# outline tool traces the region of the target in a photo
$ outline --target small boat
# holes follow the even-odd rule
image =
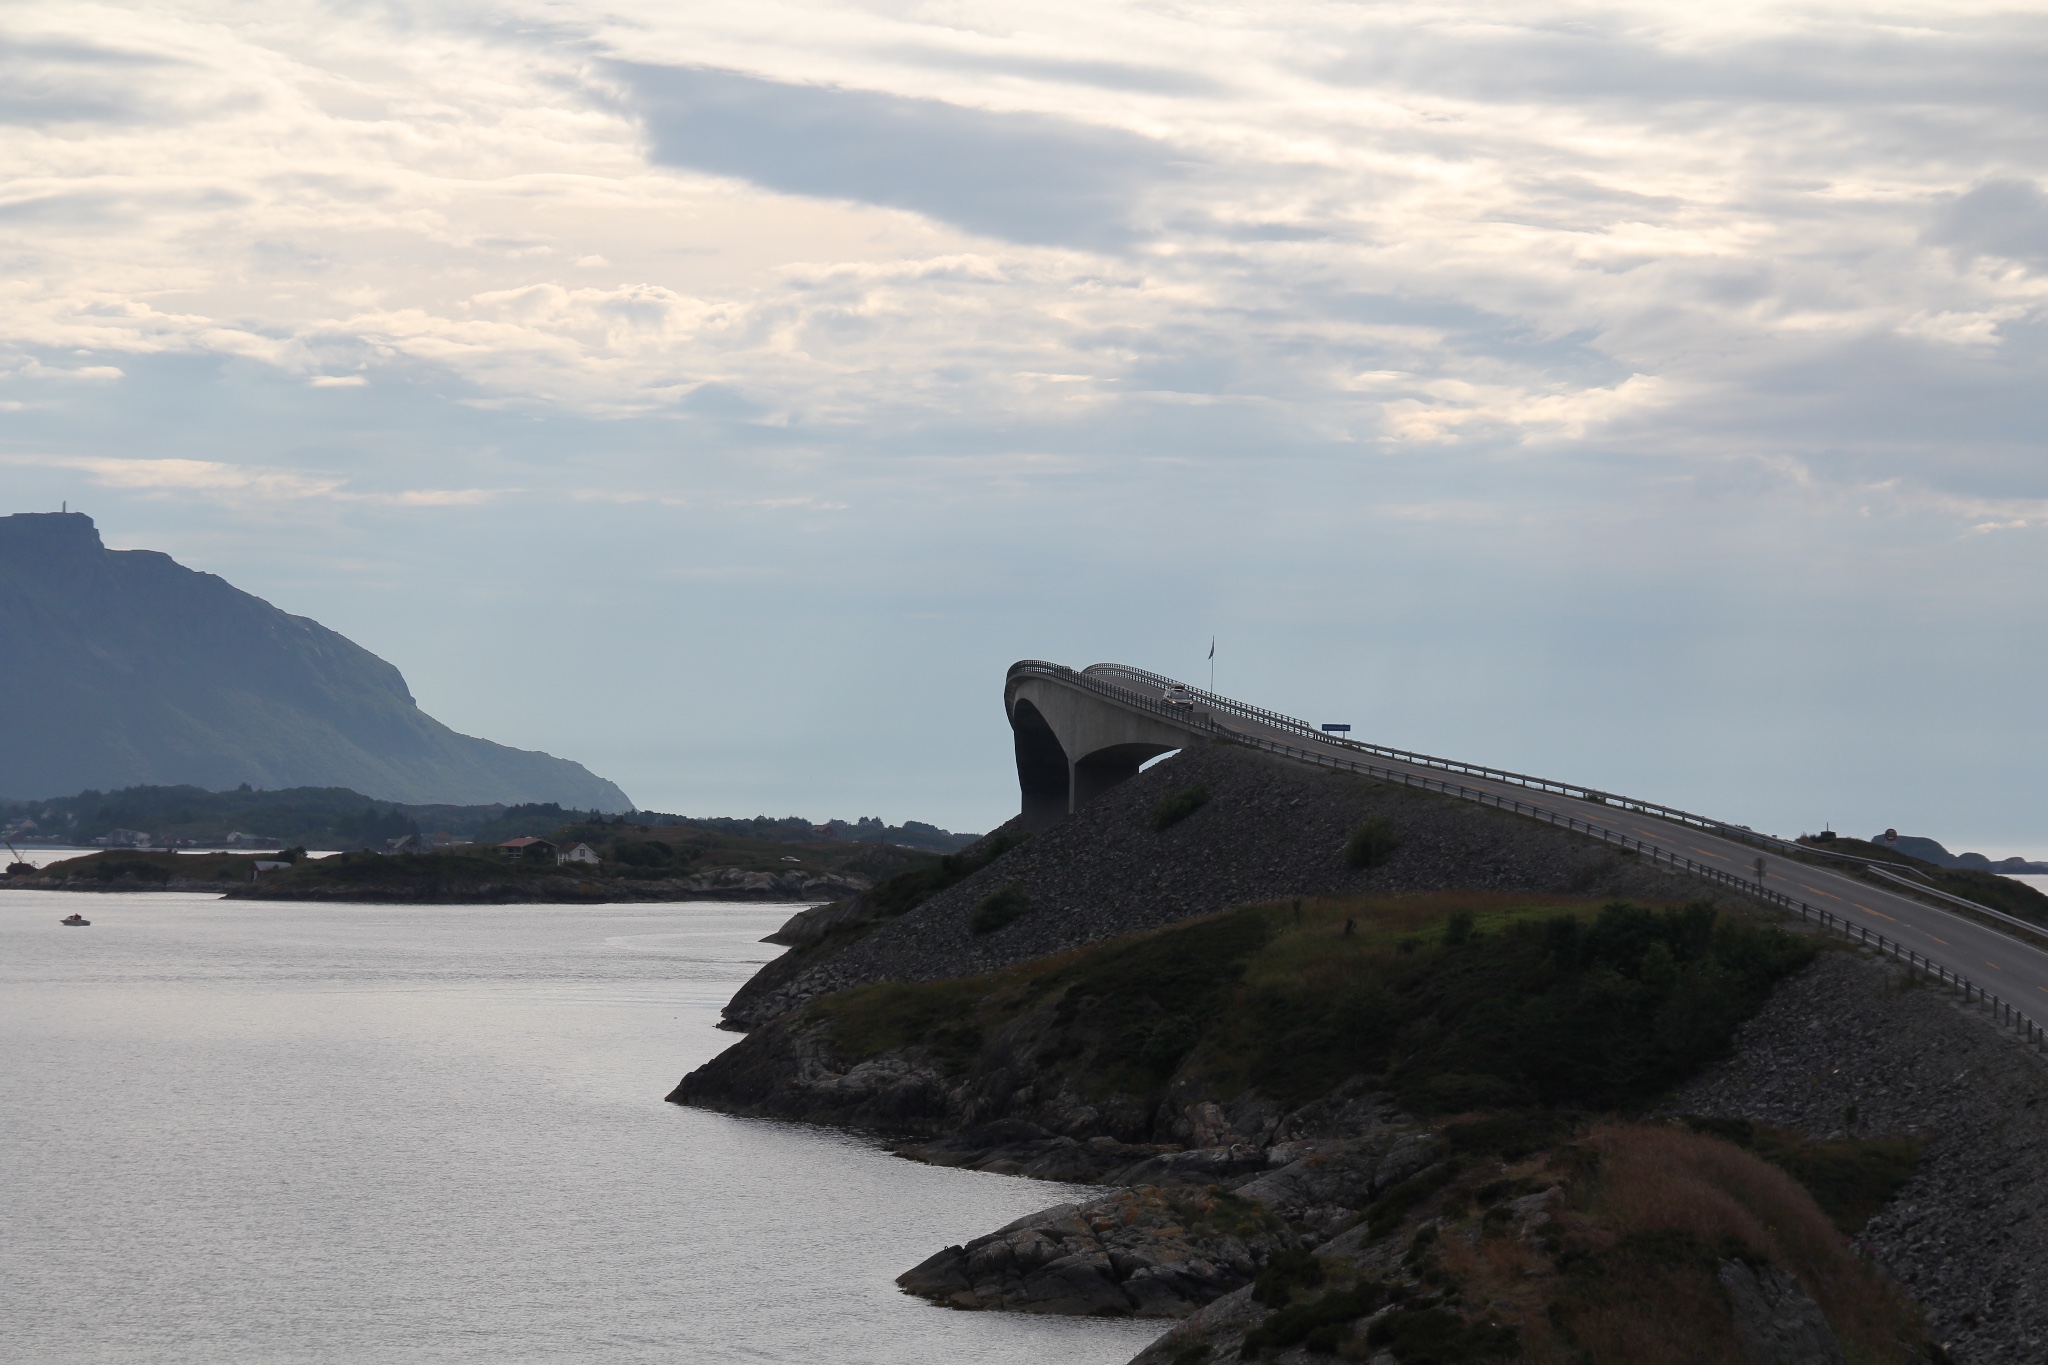
[[[89,926],[91,921],[75,912],[59,920],[61,924],[68,926]]]

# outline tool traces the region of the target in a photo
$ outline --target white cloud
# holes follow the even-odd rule
[[[521,491],[516,489],[428,489],[369,491],[350,489],[347,475],[227,462],[174,458],[116,458],[46,455],[0,456],[0,463],[85,472],[98,487],[159,496],[201,496],[251,504],[322,500],[403,506],[471,506]]]
[[[16,33],[82,54],[38,67],[39,104],[14,113],[0,241],[16,260],[0,327],[18,347],[235,355],[304,374],[315,388],[358,384],[380,364],[451,370],[492,399],[599,413],[664,409],[710,382],[752,404],[755,421],[892,424],[993,416],[1070,422],[1135,401],[1263,403],[1276,423],[1358,439],[1570,445],[1653,406],[1673,414],[1721,383],[1722,360],[1821,341],[1850,350],[1876,328],[1999,361],[2014,330],[2039,322],[2041,294],[2026,272],[1990,266],[2035,250],[2044,154],[2008,75],[2048,40],[2024,14],[1948,9],[1912,44],[1854,7],[1587,10],[1571,25],[1539,6],[1272,7],[1250,22],[1137,7],[974,5],[945,20],[825,3],[705,10],[547,7],[545,37],[519,38],[520,5],[419,10],[400,36],[380,12],[287,5],[255,13],[196,3],[147,13],[49,2],[15,9]],[[941,164],[813,169],[796,119],[829,111],[913,128]],[[621,76],[662,70],[739,73],[681,88],[752,121],[717,125],[716,174],[660,167],[660,77]],[[1004,236],[1005,204],[984,196],[1033,175],[1116,230],[1082,247]],[[1357,384],[1360,371],[1412,373],[1410,392]],[[619,281],[596,287],[576,276],[602,266]],[[1888,97],[1906,79],[1923,104]]]

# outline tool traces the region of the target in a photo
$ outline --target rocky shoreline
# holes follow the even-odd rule
[[[727,868],[689,876],[657,879],[587,877],[563,873],[489,879],[468,885],[419,888],[370,884],[265,882],[242,885],[226,893],[230,899],[442,904],[501,903],[612,903],[701,901],[828,902],[856,895],[867,886],[863,880],[832,875],[820,877],[797,872],[776,874]]]
[[[777,874],[725,868],[685,877],[655,879],[586,877],[563,874],[518,874],[457,884],[389,885],[367,882],[273,880],[252,882],[173,877],[162,880],[129,874],[114,878],[21,876],[0,879],[0,889],[39,890],[94,894],[130,894],[167,891],[205,892],[242,900],[410,904],[643,903],[709,901],[777,903],[838,901],[857,895],[869,885],[862,879],[835,875],[813,876],[798,872]]]

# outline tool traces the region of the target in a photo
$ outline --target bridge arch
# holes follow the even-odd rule
[[[1152,712],[1156,706],[1122,704],[1096,690],[1052,675],[1013,672],[1006,690],[1006,708],[1013,731],[1025,829],[1043,829],[1132,776],[1148,759],[1185,746],[1200,730]]]

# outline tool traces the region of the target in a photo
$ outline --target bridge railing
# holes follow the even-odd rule
[[[1105,681],[1100,677],[1067,666],[1039,660],[1022,660],[1010,667],[1007,677],[1012,680],[1021,676],[1047,677],[1114,700],[1120,704],[1156,715],[1182,728],[1221,737],[1235,737],[1235,733],[1219,725],[1211,716],[1184,706],[1170,706],[1162,700]]]
[[[1493,791],[1295,746],[1220,725],[1211,715],[1168,704],[1105,680],[1102,674],[1121,675],[1158,687],[1181,685],[1173,680],[1116,665],[1096,665],[1084,671],[1045,661],[1025,660],[1011,666],[1008,677],[1043,676],[1162,717],[1189,731],[1209,733],[1304,762],[1447,795],[1528,816],[1578,832],[1660,864],[1758,899],[1831,933],[1868,946],[1960,993],[1966,1002],[1980,1004],[2031,1048],[2048,1048],[2048,1028],[1965,975],[1847,919],[1749,879],[1697,861],[1627,833]],[[1305,723],[1195,689],[1186,689],[1215,709],[1271,726],[1276,720],[1322,741],[1321,733],[1308,731]],[[1416,765],[1422,757],[1376,745],[1345,746]],[[1438,761],[1472,775],[1501,780],[1500,771]],[[1653,813],[1670,808],[1616,800],[1624,808]],[[1550,784],[1547,789],[1574,796],[1588,790],[1568,784]],[[1719,831],[1724,826],[1711,822],[1701,826]]]
[[[1232,739],[1302,761],[1448,795],[1521,814],[1585,834],[1648,859],[1653,866],[1664,865],[1759,900],[1846,939],[1869,946],[1959,992],[1967,1003],[1979,1003],[2031,1048],[2048,1048],[2048,1031],[2021,1010],[1956,971],[1841,916],[1744,877],[1702,863],[1634,836],[1500,793],[1312,751],[1238,732]]]
[[[1581,785],[1329,735],[1305,721],[1224,697],[1133,666],[1100,662],[1080,671],[1084,677],[1119,677],[1157,688],[1181,687],[1215,711],[1330,745],[1438,770],[1455,772],[1650,815],[1733,840],[1792,854],[1820,857],[1879,867],[1892,866],[1881,861],[1818,848],[1662,804]]]

